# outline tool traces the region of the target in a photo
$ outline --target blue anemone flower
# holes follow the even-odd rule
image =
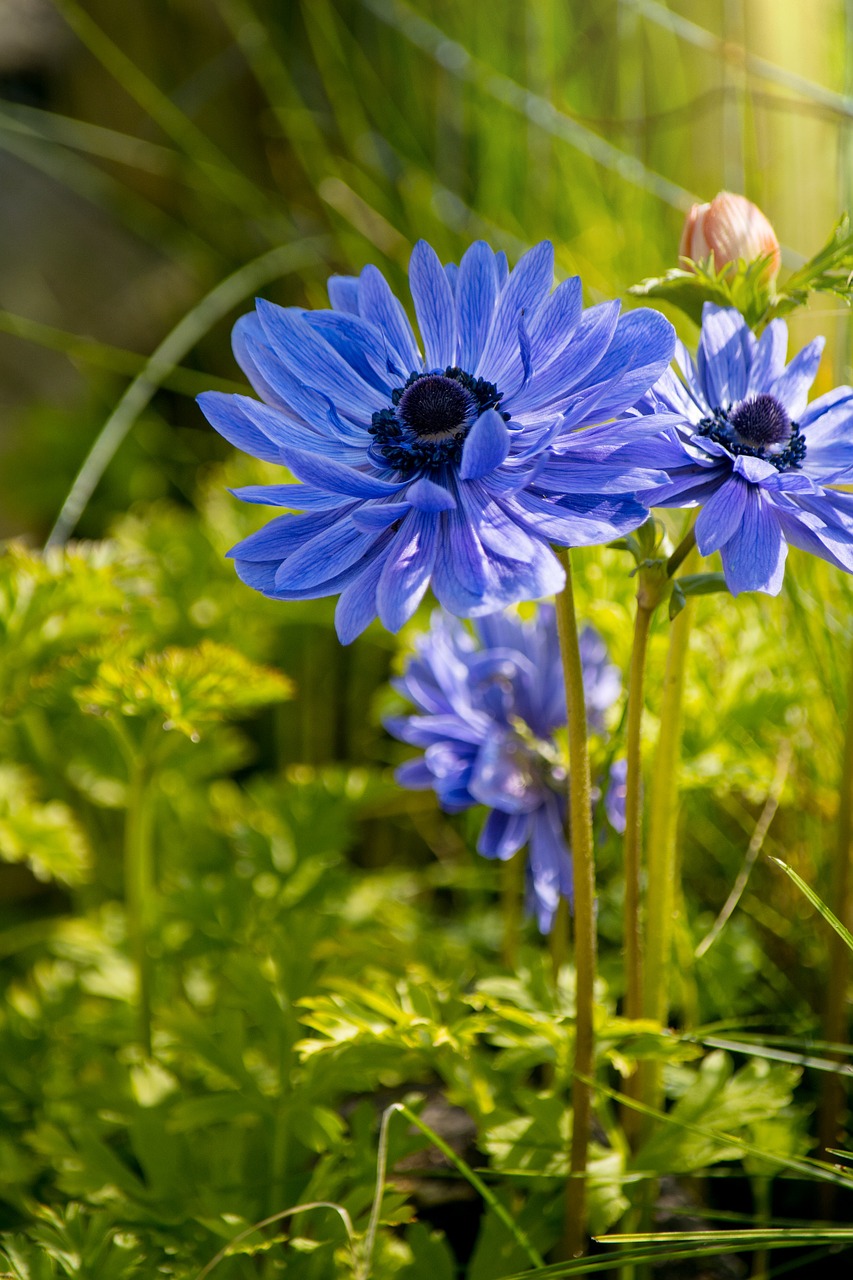
[[[847,571],[853,573],[853,495],[826,486],[853,483],[853,388],[842,386],[808,403],[823,347],[823,338],[813,340],[786,365],[787,327],[777,318],[757,340],[738,311],[705,304],[696,363],[678,342],[675,359],[682,378],[669,369],[636,408],[642,413],[676,413],[681,421],[648,447],[650,457],[670,474],[667,483],[641,495],[650,506],[701,507],[695,525],[696,544],[702,556],[720,550],[727,584],[733,594],[754,589],[776,595],[781,588],[788,544],[804,549]]]
[[[340,594],[335,621],[341,641],[350,642],[377,615],[394,632],[410,617],[430,584],[439,601],[456,616],[476,616],[560,590],[564,572],[547,544],[584,545],[606,542],[638,526],[648,514],[633,494],[666,478],[660,471],[624,459],[625,432],[604,425],[635,403],[669,364],[674,344],[673,328],[659,313],[641,308],[621,317],[616,301],[582,310],[580,279],[566,279],[553,291],[553,247],[546,241],[531,249],[509,273],[504,255],[479,242],[471,245],[457,266],[444,267],[428,244],[419,242],[411,257],[410,282],[423,350],[401,305],[378,269],[368,265],[358,277],[331,277],[329,311],[282,308],[263,301],[234,327],[234,353],[261,399],[210,392],[199,399],[211,424],[235,446],[259,458],[284,465],[303,483],[253,486],[235,491],[243,500],[302,512],[278,517],[230,550],[242,580],[274,599],[303,599]]]
[[[505,612],[476,619],[474,635],[448,614],[435,612],[430,631],[418,637],[415,652],[395,687],[414,703],[419,713],[390,719],[387,729],[403,741],[424,749],[424,754],[398,767],[396,778],[405,787],[435,790],[442,808],[452,814],[482,803],[491,809],[477,841],[480,854],[505,861],[527,844],[529,851],[527,870],[528,904],[544,933],[549,931],[560,897],[572,898],[571,856],[565,838],[565,767],[554,732],[566,724],[566,704],[554,607],[544,604],[529,623]],[[597,632],[589,626],[581,632],[580,643],[589,726],[601,732],[604,714],[620,695],[621,682],[618,669],[609,663],[606,647]],[[617,764],[615,782],[604,805],[615,828],[624,830],[624,788]]]

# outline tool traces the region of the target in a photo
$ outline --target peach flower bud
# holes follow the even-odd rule
[[[771,253],[766,272],[767,281],[773,281],[778,273],[781,259],[779,242],[771,224],[759,208],[743,196],[722,190],[710,203],[693,205],[686,218],[679,247],[679,255],[697,261],[704,260],[713,252],[716,270],[737,264],[739,258],[748,263]]]

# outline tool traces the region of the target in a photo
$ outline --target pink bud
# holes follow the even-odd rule
[[[722,190],[710,203],[693,205],[685,221],[679,248],[679,255],[697,261],[705,259],[713,252],[716,271],[736,264],[739,259],[750,262],[770,254],[765,277],[772,282],[778,274],[781,259],[779,242],[771,224],[759,208],[743,196]]]

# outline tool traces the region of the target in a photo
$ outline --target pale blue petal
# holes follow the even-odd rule
[[[743,517],[737,531],[721,549],[722,560],[727,584],[733,595],[755,590],[774,595],[778,594],[782,585],[787,547],[772,502],[757,485],[744,486],[746,495]]]
[[[424,347],[424,363],[426,369],[441,369],[454,365],[456,361],[457,333],[455,304],[447,277],[435,252],[426,241],[421,240],[416,244],[411,257],[409,272],[411,290]]]
[[[464,442],[459,475],[464,480],[479,479],[502,464],[506,458],[510,448],[511,438],[503,418],[495,409],[487,409],[475,422]]]
[[[426,592],[435,561],[438,542],[438,516],[412,510],[404,520],[388,550],[376,594],[378,612],[383,625],[394,633],[409,620]]]
[[[360,300],[361,314],[384,334],[397,358],[397,362],[405,369],[407,374],[421,370],[422,364],[410,323],[402,305],[393,293],[381,271],[373,265],[367,265],[360,275]]]

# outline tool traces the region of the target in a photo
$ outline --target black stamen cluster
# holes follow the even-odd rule
[[[456,366],[448,366],[443,373],[412,373],[403,386],[391,393],[392,407],[374,413],[369,431],[375,438],[370,451],[379,465],[389,466],[405,476],[422,470],[433,471],[460,463],[465,439],[474,421],[488,408],[497,408],[502,396],[493,384],[481,378],[475,378]]]
[[[801,468],[806,456],[806,440],[802,435],[799,423],[791,422],[783,406],[771,395],[763,395],[742,403],[733,413],[715,406],[711,416],[703,418],[696,427],[697,433],[722,445],[734,456],[752,456],[767,461],[780,472]],[[786,438],[788,442],[783,449],[774,450],[770,446],[781,444]]]

